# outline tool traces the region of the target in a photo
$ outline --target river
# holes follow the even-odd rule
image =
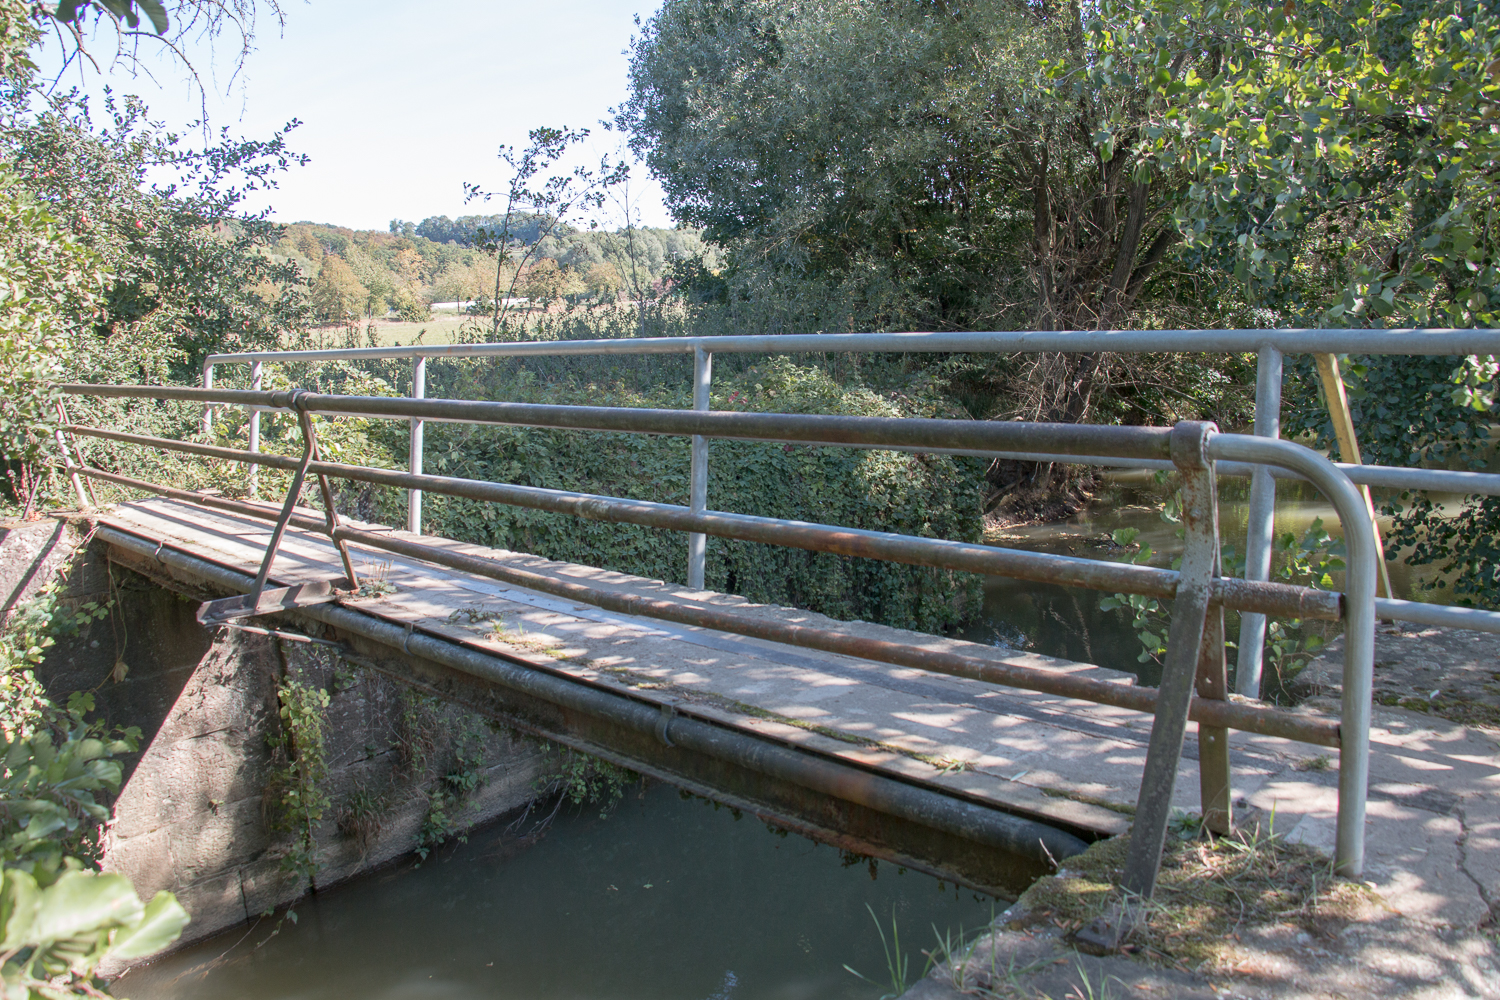
[[[779,835],[755,819],[655,784],[641,796],[630,792],[606,820],[595,807],[563,814],[541,840],[519,851],[498,823],[420,864],[401,863],[313,896],[296,906],[297,919],[271,938],[272,921],[234,930],[132,971],[116,983],[116,994],[136,1000],[519,1000],[871,1000],[890,990],[887,961],[872,911],[890,939],[893,919],[915,982],[936,931],[956,933],[981,927],[1003,903],[888,863],[845,862],[838,850],[792,835]],[[843,968],[847,964],[880,985],[862,981]]]

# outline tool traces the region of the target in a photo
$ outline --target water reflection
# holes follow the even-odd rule
[[[297,906],[299,922],[258,948],[270,927],[232,932],[129,974],[118,983],[118,994],[140,1000],[326,1000],[359,997],[369,1000],[626,1000],[788,1000],[871,997],[877,993],[843,969],[845,962],[876,981],[886,979],[886,960],[867,905],[889,925],[893,913],[916,976],[933,931],[977,927],[993,913],[992,901],[884,863],[873,881],[866,863],[845,868],[836,849],[769,832],[762,823],[655,786],[641,799],[633,794],[605,821],[593,810],[561,820],[538,844],[515,853],[497,826],[474,835],[468,845],[437,854],[423,866],[400,865],[321,894]]]
[[[989,577],[986,581],[985,603],[979,620],[958,633],[962,639],[1085,662],[1138,674],[1142,683],[1155,685],[1159,680],[1159,666],[1138,661],[1141,650],[1126,609],[1099,610],[1100,594],[1087,590]],[[1120,557],[1109,538],[1117,528],[1138,528],[1140,540],[1158,552],[1153,565],[1167,566],[1182,551],[1176,525],[1163,521],[1160,512],[1171,487],[1157,483],[1150,473],[1127,472],[1110,475],[1098,501],[1065,522],[1010,529],[988,539],[993,544],[1103,560]],[[1341,537],[1342,531],[1335,511],[1310,484],[1283,480],[1278,484],[1275,532],[1301,535],[1319,518],[1330,535]],[[1224,546],[1243,554],[1247,522],[1247,479],[1220,480],[1220,528]],[[1430,568],[1415,570],[1398,561],[1388,564],[1394,596],[1408,599]],[[1238,633],[1237,616],[1231,611],[1226,624],[1231,641]],[[1335,589],[1344,585],[1340,575],[1334,576]]]

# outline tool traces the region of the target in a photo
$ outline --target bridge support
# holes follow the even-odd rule
[[[1186,535],[1180,580],[1174,601],[1161,683],[1122,886],[1133,896],[1148,900],[1154,893],[1194,687],[1204,697],[1225,695],[1222,607],[1210,608],[1211,582],[1218,574],[1219,542],[1215,473],[1206,452],[1207,437],[1217,430],[1212,423],[1184,422],[1173,429],[1171,455],[1183,477],[1182,514]],[[1223,832],[1230,828],[1230,771],[1226,729],[1200,726],[1200,759],[1204,823]]]
[[[746,734],[682,712],[663,722],[661,707],[643,692],[641,698],[419,632],[413,633],[352,608],[325,604],[295,609],[289,616],[348,646],[350,659],[515,727],[754,814],[775,825],[836,846],[992,892],[1010,895],[1087,845],[1076,834],[967,799],[900,780],[814,752]],[[172,588],[244,591],[253,583],[246,575],[106,526],[96,536],[111,547],[111,558]]]

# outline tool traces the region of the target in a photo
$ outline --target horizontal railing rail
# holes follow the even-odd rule
[[[356,578],[345,543],[352,542],[543,589],[560,585],[519,569],[401,536],[346,527],[337,520],[327,476],[442,493],[603,520],[923,565],[1172,598],[1175,603],[1162,684],[1156,691],[1097,682],[904,644],[866,640],[836,631],[770,624],[733,613],[629,595],[590,593],[582,585],[562,584],[573,598],[619,610],[1144,711],[1156,713],[1127,881],[1147,896],[1153,886],[1185,725],[1198,720],[1205,820],[1215,827],[1230,822],[1227,730],[1232,727],[1341,748],[1336,865],[1348,875],[1361,871],[1373,648],[1375,544],[1367,507],[1351,482],[1324,457],[1293,443],[1218,432],[1212,425],[1192,422],[1161,428],[561,406],[474,401],[141,386],[63,386],[72,395],[161,399],[285,409],[297,413],[304,440],[300,459],[70,424],[65,433],[293,471],[293,485],[278,516],[270,507],[163,487],[77,462],[62,448],[69,473],[277,521],[269,548],[244,613],[259,613],[259,599],[281,531],[291,522],[323,531],[340,547],[351,586]],[[813,446],[1028,451],[1032,448],[1082,461],[1091,456],[1169,461],[1183,475],[1188,545],[1179,571],[829,525],[795,522],[613,497],[321,462],[311,414],[457,420],[484,424],[744,440],[766,440]],[[1331,501],[1348,537],[1349,563],[1344,594],[1220,576],[1213,466],[1219,459],[1275,466],[1311,480]],[[1345,621],[1344,704],[1339,722],[1226,700],[1222,608]],[[322,519],[296,515],[295,506],[306,475],[319,478],[326,508]]]
[[[576,355],[691,354],[695,352],[775,354],[873,352],[902,353],[1018,353],[1041,352],[1080,353],[1253,353],[1269,346],[1286,353],[1463,355],[1500,353],[1500,330],[1424,329],[1307,329],[943,332],[919,332],[635,338],[393,346],[275,351],[251,351],[208,355],[204,367],[240,362],[299,362],[393,358],[460,358]]]
[[[559,356],[692,355],[694,410],[708,411],[713,354],[962,353],[1257,353],[1255,435],[1278,438],[1283,354],[1371,354],[1453,356],[1500,354],[1500,329],[1302,329],[918,332],[641,338],[262,351],[213,354],[204,359],[203,386],[212,388],[216,366],[248,362],[254,389],[262,385],[264,364],[412,359],[412,397],[424,397],[427,360]],[[1246,579],[1269,580],[1275,512],[1275,478],[1306,478],[1274,466],[1218,462],[1217,474],[1251,478],[1246,534]],[[1500,495],[1500,474],[1339,463],[1350,482],[1366,487],[1489,496]],[[1382,618],[1500,632],[1500,615],[1421,602],[1399,601],[1387,595],[1380,599]],[[1023,452],[924,448],[936,453],[1072,463],[1125,468],[1171,469],[1171,461],[1160,457],[1085,455],[1048,452],[1032,444]],[[1236,687],[1243,695],[1260,695],[1266,616],[1253,611],[1241,616]],[[697,511],[708,509],[709,437],[695,434],[691,445],[690,506]],[[410,416],[409,471],[418,475],[424,470],[424,424],[429,420],[463,422],[462,416]],[[688,583],[701,587],[705,577],[706,534],[688,534]],[[422,489],[408,488],[407,528],[416,534],[422,531]],[[249,450],[259,450],[259,407],[249,404]],[[204,410],[204,431],[210,431],[214,407]],[[895,442],[886,446],[898,450],[918,450]],[[251,492],[257,479],[252,465]]]

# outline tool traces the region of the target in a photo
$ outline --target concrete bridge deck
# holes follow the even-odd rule
[[[384,552],[352,547],[358,573],[393,585],[393,593],[339,600],[343,608],[421,636],[743,734],[848,768],[851,774],[883,776],[963,802],[984,805],[1087,837],[1122,833],[1130,824],[1150,732],[1151,717],[1130,711],[643,618],[635,618]],[[1132,684],[1131,676],[1093,666],[858,622],[842,623],[809,612],[752,604],[738,597],[426,536],[424,542],[591,587],[892,640]],[[155,499],[123,504],[99,516],[99,525],[147,543],[128,551],[111,542],[113,557],[149,573],[177,553],[249,578],[257,570],[272,524],[169,500]],[[1320,771],[1306,769],[1321,749],[1271,737],[1235,732],[1230,739],[1236,800],[1279,813],[1277,828],[1318,846],[1331,847],[1336,801]],[[325,536],[290,528],[272,571],[272,582],[285,586],[343,577],[337,551]],[[994,889],[996,878],[952,870],[942,862],[944,850],[876,850],[857,836],[842,843]],[[795,822],[764,799],[700,779],[679,782],[809,833],[829,824]],[[1177,784],[1176,803],[1184,809],[1197,809],[1196,740],[1188,739]],[[674,781],[672,767],[658,766],[625,748],[615,759]],[[386,527],[349,522],[353,527],[405,536]],[[1372,819],[1382,811],[1372,794]]]

